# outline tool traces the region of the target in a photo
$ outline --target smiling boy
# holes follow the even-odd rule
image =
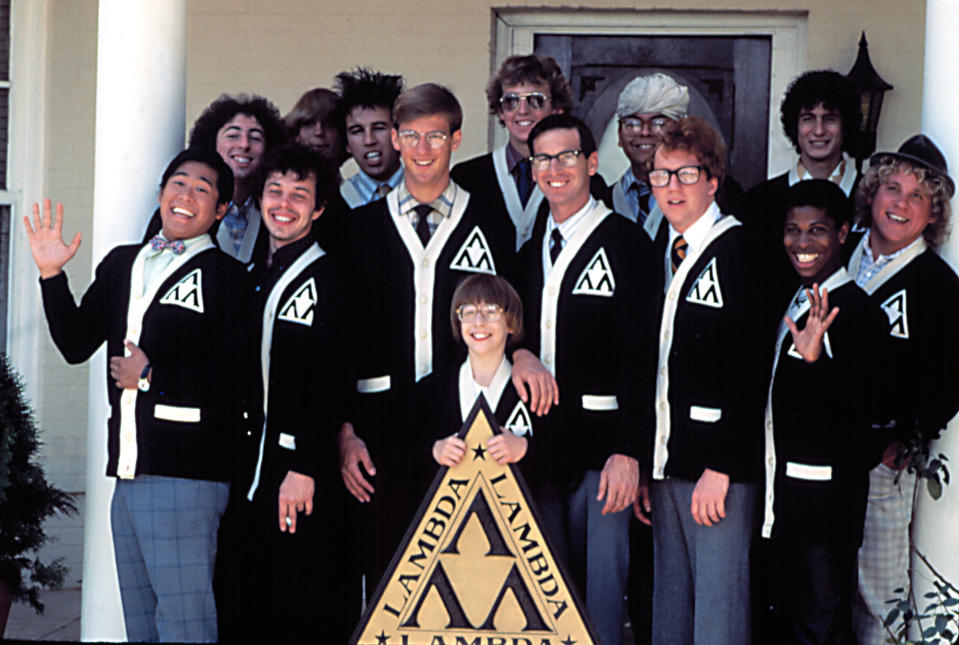
[[[935,252],[950,221],[950,199],[956,190],[943,155],[928,137],[918,134],[905,141],[896,152],[881,152],[873,155],[856,197],[857,217],[869,229],[855,249],[849,263],[849,273],[888,317],[883,372],[896,382],[886,401],[895,427],[880,433],[886,446],[881,463],[871,471],[864,540],[859,555],[859,592],[855,615],[857,635],[862,643],[882,643],[887,636],[882,621],[897,588],[909,589],[909,539],[916,475],[903,469],[901,454],[908,443],[925,443],[938,435],[959,408],[956,362],[959,358],[959,343],[955,343],[953,326],[959,311],[959,280],[951,268]],[[876,418],[875,422],[886,423],[889,418]]]
[[[531,129],[547,115],[569,111],[572,106],[572,91],[554,58],[534,54],[509,56],[490,80],[486,90],[489,110],[505,128],[508,134],[507,144],[491,152],[458,164],[452,172],[453,179],[472,193],[489,199],[491,209],[508,214],[517,230],[517,249],[530,237],[537,213],[543,201],[543,195],[532,178],[528,159],[529,155],[528,139]]]
[[[785,251],[803,285],[794,295],[779,329],[765,413],[765,488],[762,536],[772,538],[771,597],[775,619],[771,642],[857,643],[852,628],[852,600],[855,590],[856,555],[862,538],[870,469],[878,458],[877,434],[870,425],[882,397],[876,385],[858,375],[880,373],[886,318],[841,265],[851,223],[851,209],[845,193],[831,181],[818,179],[799,182],[788,190],[783,239]]]
[[[35,203],[33,226],[24,218],[33,256],[40,271],[44,308],[53,340],[68,363],[85,362],[106,340],[108,356],[107,391],[112,412],[108,425],[107,475],[117,478],[111,505],[111,524],[127,638],[131,641],[217,641],[217,615],[211,586],[218,525],[229,495],[228,474],[233,443],[243,425],[240,397],[242,382],[235,349],[242,342],[230,320],[242,307],[240,265],[218,250],[206,231],[224,214],[233,189],[233,175],[213,150],[186,149],[171,161],[162,177],[159,200],[162,229],[148,244],[115,247],[98,265],[93,282],[77,307],[62,269],[80,246],[80,233],[67,245],[62,238],[63,207],[58,204],[52,220],[50,200],[44,201],[43,214]]]

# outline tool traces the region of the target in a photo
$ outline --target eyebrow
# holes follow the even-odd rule
[[[184,171],[180,170],[176,170],[171,176],[171,178],[178,176],[191,177]],[[198,179],[206,183],[212,187],[214,186],[214,182],[212,182],[204,176],[201,175],[196,177]]]
[[[224,132],[238,131],[242,131],[242,128],[238,125],[229,125],[225,128]],[[254,126],[249,128],[248,132],[256,132],[262,135],[264,132],[262,128]]]

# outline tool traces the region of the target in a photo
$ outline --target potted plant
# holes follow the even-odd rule
[[[73,497],[48,483],[42,469],[35,461],[40,444],[33,412],[24,401],[22,380],[10,365],[6,355],[0,352],[0,638],[4,632],[12,600],[29,602],[36,612],[42,613],[43,607],[38,594],[42,588],[59,588],[67,571],[59,559],[49,564],[42,563],[35,553],[48,539],[43,530],[44,519],[58,512],[70,514],[77,512]]]

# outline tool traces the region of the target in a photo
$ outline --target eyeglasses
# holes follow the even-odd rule
[[[538,171],[543,171],[548,169],[552,160],[556,159],[561,167],[571,167],[575,165],[579,156],[583,154],[582,150],[568,150],[560,152],[554,155],[542,154],[537,154],[530,157],[531,168],[535,169]]]
[[[421,136],[424,137],[429,147],[435,149],[441,148],[445,142],[450,136],[442,131],[433,131],[426,133],[422,133],[409,129],[400,131],[396,134],[401,146],[407,148],[415,147],[419,144]]]
[[[660,168],[649,171],[648,176],[650,186],[655,187],[664,187],[669,184],[672,176],[676,176],[680,184],[687,185],[691,185],[697,183],[700,178],[701,171],[705,170],[708,171],[704,166],[685,166],[675,170],[672,170]]]
[[[634,135],[639,134],[648,126],[651,131],[660,132],[671,121],[667,117],[661,116],[655,116],[650,118],[634,117],[623,118],[619,122],[620,127],[627,133]]]
[[[545,108],[550,97],[540,92],[531,92],[519,94],[510,92],[503,95],[499,100],[501,108],[505,112],[512,112],[518,109],[521,101],[525,101],[529,110],[539,110]]]
[[[456,311],[458,317],[461,322],[471,323],[477,320],[481,316],[486,322],[495,322],[499,320],[503,313],[503,309],[499,305],[493,304],[476,305],[472,304],[466,304],[459,307]]]

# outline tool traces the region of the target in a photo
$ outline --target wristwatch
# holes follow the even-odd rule
[[[140,374],[138,379],[137,386],[140,391],[145,392],[149,391],[150,387],[150,382],[148,379],[151,367],[151,363],[147,363],[142,370]]]

